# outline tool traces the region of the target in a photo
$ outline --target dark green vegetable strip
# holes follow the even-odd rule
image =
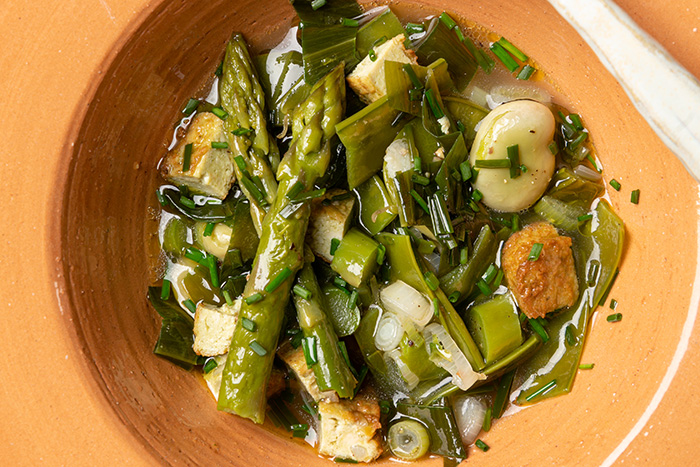
[[[194,343],[193,330],[194,319],[183,310],[172,295],[167,299],[162,299],[160,287],[148,287],[148,298],[154,308],[162,318],[160,334],[153,352],[188,370],[198,363],[198,357],[191,348]]]
[[[380,232],[394,220],[397,216],[395,208],[392,204],[389,194],[381,178],[375,175],[356,188],[354,192],[359,202],[359,219],[361,224],[371,235],[375,235]]]
[[[345,87],[343,67],[339,66],[316,84],[307,99],[294,113],[294,137],[289,149],[279,167],[280,196],[277,196],[264,223],[257,254],[243,296],[248,297],[263,290],[270,280],[286,267],[294,273],[303,267],[304,257],[303,246],[307,228],[310,209],[307,202],[293,217],[286,219],[278,214],[288,202],[285,195],[299,180],[309,187],[326,171],[331,158],[330,139],[334,133],[335,124],[342,119],[345,101]],[[218,409],[234,413],[259,423],[264,421],[266,403],[265,391],[269,378],[277,342],[292,284],[288,279],[262,300],[253,304],[243,303],[239,315],[257,323],[256,341],[265,349],[270,350],[264,357],[250,349],[251,335],[238,324],[235,329],[222,379],[218,402]]]
[[[449,92],[455,87],[448,71],[447,62],[443,59],[438,59],[426,67],[386,60],[384,66],[385,76],[389,105],[393,108],[416,116],[420,115],[422,91],[427,77],[428,71],[432,71],[438,86],[441,92]],[[411,98],[411,92],[417,93],[416,98]],[[406,70],[411,70],[416,79],[412,79],[411,73]]]
[[[269,155],[277,151],[272,145],[276,144],[267,131],[265,97],[245,42],[240,34],[234,33],[227,46],[223,66],[223,74],[220,80],[219,90],[222,107],[228,112],[229,116],[224,122],[230,150],[235,157],[244,159],[245,170],[238,164],[233,165],[238,180],[249,179],[258,176],[262,184],[264,200],[252,195],[250,184],[241,184],[242,191],[251,202],[251,214],[258,233],[262,232],[262,224],[266,211],[273,202],[277,191],[277,182],[270,166]],[[239,135],[232,133],[241,128],[254,130],[253,134]]]
[[[400,34],[404,34],[404,29],[399,20],[388,6],[384,11],[374,18],[368,23],[364,25],[358,30],[356,38],[356,48],[359,57],[364,58],[376,43],[379,40],[383,37],[388,40]]]
[[[376,379],[382,379],[387,373],[387,368],[383,357],[383,353],[376,348],[374,342],[374,334],[383,309],[376,305],[371,305],[362,318],[359,326],[354,333],[355,338],[364,358],[365,362]]]
[[[313,271],[312,265],[307,263],[301,270],[297,276],[296,284],[306,289],[312,294],[309,300],[298,295],[294,295],[294,303],[296,307],[299,324],[306,338],[313,337],[316,348],[317,363],[311,367],[315,375],[318,386],[322,391],[333,390],[337,392],[339,397],[348,398],[353,396],[356,384],[356,380],[340,352],[338,345],[338,340],[328,316],[325,300]]]
[[[515,375],[515,371],[511,371],[501,378],[493,405],[492,418],[500,418],[504,412],[508,402],[508,397],[510,394],[513,380]]]

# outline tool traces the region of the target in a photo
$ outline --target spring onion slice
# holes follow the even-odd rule
[[[401,375],[407,386],[408,390],[411,390],[416,387],[420,380],[406,364],[401,357],[401,350],[398,348],[394,348],[394,349],[384,354],[384,360],[388,362],[393,361],[396,365],[400,371]]]
[[[547,342],[549,340],[549,336],[545,329],[539,321],[535,319],[529,319],[528,321],[534,332],[538,334],[542,339],[543,342]]]
[[[400,318],[395,313],[384,313],[378,322],[374,338],[374,343],[377,348],[382,351],[388,351],[397,348],[404,334],[404,329]]]
[[[431,443],[430,435],[424,425],[415,420],[409,419],[403,419],[393,424],[389,429],[387,440],[392,453],[401,460],[408,461],[414,461],[424,456],[427,452]]]
[[[380,290],[380,298],[386,310],[399,316],[408,318],[421,329],[430,321],[433,315],[433,309],[430,302],[427,297],[417,290],[401,280],[398,280]],[[438,286],[440,281],[433,275]]]
[[[475,372],[466,358],[455,342],[442,325],[437,323],[432,323],[425,327],[422,334],[427,346],[428,355],[431,361],[444,369],[452,375],[454,384],[461,389],[465,391],[469,389],[476,381],[486,379],[485,375]]]

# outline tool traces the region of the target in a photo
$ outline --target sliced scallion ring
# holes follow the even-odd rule
[[[395,313],[385,313],[379,321],[374,338],[375,345],[379,350],[386,351],[392,350],[398,346],[404,334],[404,329],[400,319]]]
[[[388,435],[388,440],[391,451],[397,457],[403,460],[412,461],[416,460],[423,456],[427,453],[430,443],[430,436],[426,428],[420,423],[414,420],[401,420],[390,427]]]

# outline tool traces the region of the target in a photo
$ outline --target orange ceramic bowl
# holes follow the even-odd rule
[[[201,82],[217,66],[230,31],[240,29],[255,48],[270,46],[295,16],[286,0],[262,3],[248,0],[201,2],[122,0],[79,1],[59,8],[43,0],[32,3],[6,0],[0,17],[3,45],[0,55],[0,90],[6,105],[0,119],[3,137],[0,177],[4,188],[0,293],[4,310],[1,335],[3,384],[0,393],[0,453],[5,463],[20,465],[151,464],[326,465],[313,451],[241,419],[219,412],[199,378],[151,355],[160,320],[147,304],[144,288],[157,278],[154,230],[156,163],[164,153],[179,106],[208,83]],[[622,182],[622,191],[609,193],[612,203],[626,223],[627,239],[621,271],[612,294],[625,318],[615,325],[605,322],[606,309],[596,314],[582,360],[595,363],[595,369],[579,373],[572,394],[548,401],[501,420],[482,438],[493,448],[486,453],[470,450],[470,465],[528,465],[695,464],[700,435],[695,388],[700,381],[700,323],[696,321],[698,302],[698,186],[642,119],[618,85],[576,33],[543,0],[473,1],[406,0],[396,5],[416,17],[444,9],[505,36],[537,60],[574,109],[584,117],[605,168],[604,177]],[[652,0],[619,0],[619,4],[699,77],[700,65],[697,30],[700,6],[692,0],[662,5]],[[640,204],[630,204],[630,190],[641,188]]]

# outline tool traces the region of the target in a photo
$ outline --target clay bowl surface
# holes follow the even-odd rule
[[[235,417],[218,412],[199,378],[151,355],[160,322],[145,300],[145,287],[155,280],[154,217],[157,160],[163,155],[177,110],[191,95],[201,95],[204,78],[216,68],[231,30],[241,30],[255,49],[271,45],[289,25],[294,13],[286,1],[188,2],[127,0],[116,6],[101,0],[99,6],[86,2],[56,10],[49,2],[7,2],[0,24],[8,36],[0,56],[0,89],[7,103],[0,124],[7,138],[1,174],[6,193],[0,234],[5,248],[0,263],[6,267],[0,286],[5,322],[0,333],[4,355],[0,396],[0,453],[13,464],[159,463],[190,464],[327,465],[313,451]],[[669,465],[696,463],[700,409],[692,391],[700,380],[696,362],[700,359],[700,326],[697,322],[698,194],[697,185],[636,112],[621,89],[574,31],[543,1],[404,1],[398,6],[416,16],[446,9],[507,37],[536,59],[575,110],[584,116],[605,167],[604,178],[620,180],[624,188],[609,197],[626,224],[627,240],[621,272],[612,294],[625,318],[614,326],[606,322],[607,309],[597,312],[582,360],[597,364],[592,371],[580,372],[572,394],[534,406],[497,422],[483,439],[494,448],[487,453],[470,450],[470,465],[595,465],[617,463]],[[690,0],[662,8],[655,1],[618,2],[699,77],[700,51],[695,33],[700,7]],[[642,188],[640,205],[629,203],[630,190]],[[41,27],[45,35],[30,34]]]

